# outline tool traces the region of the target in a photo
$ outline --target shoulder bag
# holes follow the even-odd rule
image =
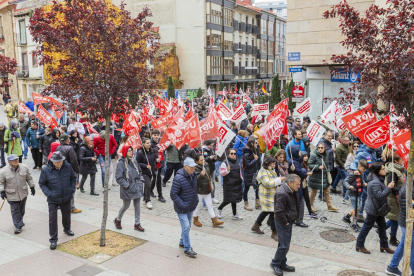
[[[322,160],[324,167],[325,168],[327,173],[326,172],[327,176],[327,181],[328,185],[331,185],[333,181],[332,182],[332,177],[329,171],[326,166],[325,162]]]

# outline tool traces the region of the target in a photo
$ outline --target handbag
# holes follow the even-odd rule
[[[378,208],[377,207],[375,203],[375,201],[376,200],[372,199],[373,204],[376,209],[379,216],[383,216],[384,217],[391,211],[391,207],[388,205],[387,201]]]
[[[326,169],[327,173],[327,181],[328,185],[331,185],[333,181],[332,178],[332,177],[329,171],[326,166],[326,165],[323,161],[322,159],[322,161],[325,169]]]
[[[252,184],[252,185],[254,189],[258,189],[260,185],[260,184],[257,179],[257,176],[258,172],[257,172],[253,175]]]

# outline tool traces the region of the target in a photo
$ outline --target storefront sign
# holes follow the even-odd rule
[[[331,78],[330,70],[329,67],[325,66],[327,67],[307,67],[306,70],[306,78],[309,79],[322,79],[327,80]]]
[[[359,74],[356,72],[352,72],[348,70],[342,69],[335,69],[331,74],[331,82],[344,82],[357,83],[359,78],[360,78]]]

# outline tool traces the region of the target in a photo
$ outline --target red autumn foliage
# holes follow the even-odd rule
[[[10,87],[11,83],[9,82],[8,75],[10,74],[14,74],[17,70],[17,62],[15,59],[7,57],[4,55],[0,54],[0,87]]]

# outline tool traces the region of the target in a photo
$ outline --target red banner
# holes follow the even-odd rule
[[[139,135],[138,129],[136,128],[129,133],[129,137],[125,143],[125,146],[130,146],[134,149],[137,149],[142,147],[142,144],[141,139]]]
[[[393,137],[394,144],[396,145],[397,149],[396,153],[404,159],[406,169],[408,166],[409,161],[409,157],[411,138],[411,132],[404,132],[404,133],[398,136]]]
[[[188,144],[192,141],[197,140],[201,140],[200,133],[200,125],[199,123],[198,116],[196,115],[188,121],[170,128],[169,136],[172,143],[179,149],[186,144]]]
[[[266,144],[269,151],[271,149],[277,140],[284,131],[286,127],[286,113],[284,112],[280,112],[279,114],[275,116],[272,120],[268,121],[263,127],[259,129],[259,130],[255,132],[262,137]]]
[[[356,133],[360,130],[370,125],[375,123],[377,120],[375,114],[371,111],[372,105],[369,105],[362,109],[346,115],[342,117],[342,120],[345,124],[347,129],[355,136],[357,136]]]
[[[89,122],[85,122],[85,124],[90,135],[91,134],[99,134],[90,124]]]
[[[201,142],[200,140],[192,140],[189,144],[191,148],[195,148],[198,144],[204,141],[217,138],[218,135],[219,137],[218,129],[221,119],[215,114],[217,113],[211,113],[208,117],[200,121]]]
[[[163,127],[172,122],[173,118],[173,114],[170,110],[168,113],[161,117],[151,123],[154,129],[158,129]]]
[[[253,116],[258,115],[268,115],[269,113],[269,103],[265,103],[263,104],[254,104],[253,106],[251,115]]]
[[[231,117],[232,115],[232,113],[230,109],[226,106],[225,105],[223,102],[221,102],[217,105],[216,109],[221,115],[222,117],[226,118],[226,119]]]
[[[63,108],[57,107],[55,105],[51,104],[51,106],[54,111],[57,118],[57,119],[61,119],[62,115],[63,117],[64,112],[65,111],[61,109]]]
[[[43,103],[48,103],[50,100],[49,101],[48,97],[45,97],[39,94],[33,93],[32,92],[32,96],[34,105],[37,105]]]
[[[184,118],[184,121],[187,121],[193,117],[194,115],[194,114],[193,110],[190,106],[189,109],[187,113]]]
[[[267,118],[268,123],[271,120],[280,113],[283,112],[283,113],[287,113],[288,111],[289,98],[287,98],[283,100],[278,104],[277,103],[274,107],[274,110],[271,112]]]
[[[168,147],[169,146],[171,145],[171,140],[170,142],[169,135],[170,129],[167,129],[167,130],[162,137],[159,142],[157,146],[159,148],[159,152],[165,151]]]
[[[51,116],[43,106],[39,105],[38,110],[36,116],[38,118],[47,126],[49,127],[50,125],[51,130],[52,130],[59,127],[58,126],[56,119]]]
[[[365,144],[370,147],[375,148],[373,149],[380,147],[386,143],[390,141],[390,120],[389,115],[383,118],[383,119],[376,122],[364,128],[357,131],[356,136]]]
[[[25,104],[19,101],[18,104],[18,112],[20,113],[24,113],[31,114],[32,112]]]
[[[183,123],[184,121],[183,116],[184,118],[185,109],[184,111],[184,106],[183,106],[175,113],[176,112],[172,112],[176,115],[173,116],[173,122],[177,124]]]

